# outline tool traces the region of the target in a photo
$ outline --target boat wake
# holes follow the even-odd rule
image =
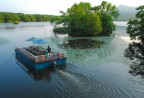
[[[66,72],[62,70],[57,70],[59,77],[61,80],[59,90],[63,91],[64,95],[62,96],[67,97],[84,98],[89,98],[87,97],[94,98],[129,98],[132,96],[130,96],[126,93],[120,90],[109,84],[105,84],[100,82],[96,80],[95,80],[88,75],[84,74],[70,72]]]
[[[68,80],[74,83],[80,83],[79,79],[75,76],[67,72],[61,71],[63,70],[58,70],[58,73],[64,78],[66,79],[64,80]]]

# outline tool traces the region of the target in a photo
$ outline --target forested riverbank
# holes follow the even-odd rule
[[[50,15],[46,15],[34,14],[27,14],[19,13],[5,12],[0,12],[0,23],[13,23],[18,22],[19,24],[20,20],[22,22],[44,22],[49,21],[53,19],[59,18],[59,16]]]

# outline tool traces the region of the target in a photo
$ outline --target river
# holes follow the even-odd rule
[[[144,79],[140,76],[134,76],[129,73],[130,65],[132,61],[124,56],[124,52],[128,45],[131,41],[126,33],[126,22],[115,22],[117,29],[112,36],[106,37],[105,36],[101,37],[95,37],[89,38],[91,37],[79,38],[70,38],[65,35],[57,35],[52,32],[53,27],[50,23],[46,22],[30,22],[26,23],[21,23],[17,25],[12,24],[8,23],[0,23],[0,98],[144,98]],[[67,57],[67,64],[61,68],[53,69],[47,69],[39,71],[31,71],[24,68],[23,64],[16,59],[14,50],[15,44],[26,45],[33,44],[25,40],[34,36],[34,37],[43,38],[48,44],[48,45],[56,47],[62,50],[66,51]],[[103,44],[97,46],[97,41],[103,41]]]

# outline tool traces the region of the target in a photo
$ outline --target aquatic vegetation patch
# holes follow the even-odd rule
[[[68,47],[75,49],[87,49],[92,48],[90,49],[95,48],[100,48],[101,46],[104,42],[102,41],[95,40],[91,39],[87,39],[85,38],[83,39],[79,39],[69,40],[66,42],[61,44],[60,46],[66,48],[70,48]]]

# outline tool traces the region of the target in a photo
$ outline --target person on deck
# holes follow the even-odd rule
[[[48,46],[47,50],[49,54],[51,52],[51,48]]]
[[[48,58],[51,58],[51,49],[49,45],[47,49],[48,53]]]

